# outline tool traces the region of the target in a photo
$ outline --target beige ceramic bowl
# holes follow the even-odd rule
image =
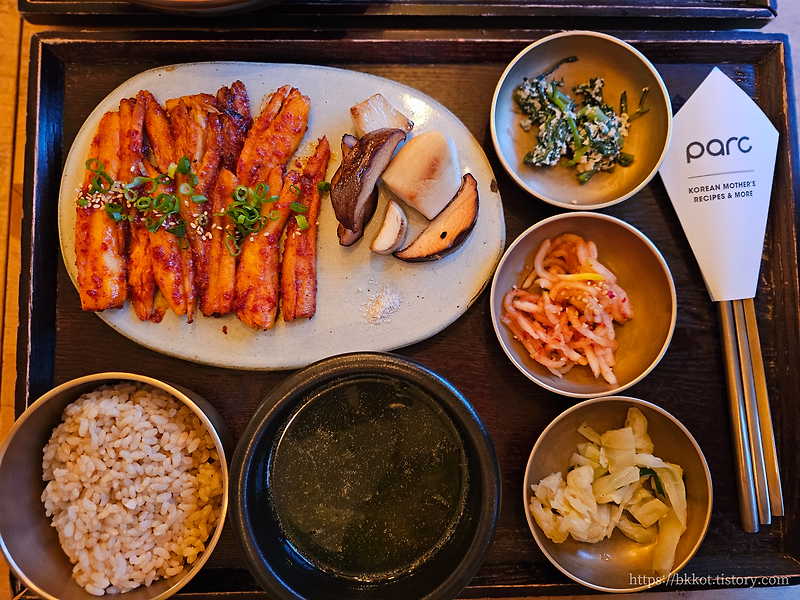
[[[587,31],[568,31],[548,36],[528,46],[508,66],[498,82],[493,99],[490,124],[494,147],[505,169],[524,190],[549,203],[562,208],[587,210],[607,207],[631,197],[643,188],[656,173],[666,153],[671,136],[672,118],[670,98],[662,78],[647,58],[629,44],[606,34]],[[627,93],[629,112],[636,110],[643,87],[650,88],[645,103],[650,111],[630,124],[630,132],[623,150],[634,155],[634,162],[628,167],[617,167],[613,173],[599,172],[582,186],[577,181],[575,168],[531,166],[523,162],[524,155],[536,145],[536,127],[525,133],[519,125],[523,116],[513,98],[514,91],[526,77],[531,79],[547,71],[562,59],[573,55],[579,57],[576,62],[561,65],[552,77],[564,80],[563,91],[576,100],[581,99],[572,92],[573,86],[587,82],[592,77],[604,78],[603,99],[618,112],[620,96],[623,91]]]
[[[226,458],[233,450],[233,440],[226,424],[214,407],[194,392],[141,375],[113,372],[85,376],[60,385],[37,400],[17,420],[0,450],[0,548],[16,577],[31,591],[43,598],[54,600],[86,600],[95,598],[73,580],[71,563],[61,547],[57,534],[40,498],[46,484],[42,479],[42,452],[54,429],[61,421],[64,408],[83,394],[104,385],[126,380],[146,383],[166,391],[185,404],[198,416],[213,437],[220,457],[224,491],[219,522],[224,523],[228,505],[228,474]],[[222,527],[218,525],[206,543],[206,549],[189,568],[170,578],[158,580],[148,587],[140,587],[124,594],[125,600],[154,600],[167,598],[185,586],[207,561],[220,536]]]
[[[577,398],[588,398],[616,394],[640,381],[656,366],[666,351],[674,330],[677,312],[676,292],[669,268],[660,252],[646,236],[623,221],[601,213],[578,212],[560,214],[533,225],[515,240],[501,259],[492,283],[490,304],[494,328],[505,353],[523,374],[536,383],[553,392]],[[622,325],[615,325],[615,334],[619,344],[615,354],[616,365],[612,368],[619,384],[613,386],[593,375],[589,367],[577,366],[560,378],[535,361],[501,321],[503,296],[514,286],[520,286],[532,267],[535,255],[542,242],[568,231],[597,244],[599,261],[616,275],[618,284],[628,293],[634,316]]]
[[[623,427],[628,408],[635,406],[641,410],[648,422],[648,432],[654,445],[654,455],[683,468],[687,494],[687,528],[680,539],[671,573],[676,573],[685,566],[700,546],[709,524],[712,504],[712,488],[710,472],[702,451],[689,431],[674,417],[654,404],[630,397],[609,397],[585,400],[564,412],[547,427],[534,445],[525,472],[523,498],[526,516],[535,540],[546,557],[561,571],[574,580],[589,587],[606,592],[630,592],[642,590],[660,583],[651,568],[654,544],[644,545],[631,541],[616,529],[611,537],[594,544],[579,542],[570,537],[558,545],[546,537],[533,518],[529,508],[533,485],[554,472],[566,473],[568,463],[578,444],[587,440],[576,431],[584,421],[599,433]]]

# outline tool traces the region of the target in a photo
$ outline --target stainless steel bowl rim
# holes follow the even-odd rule
[[[558,214],[542,220],[532,225],[517,237],[503,255],[496,270],[498,272],[502,269],[507,258],[515,247],[525,239],[531,232],[548,223],[566,219],[585,217],[612,222],[630,231],[649,247],[667,274],[671,296],[671,303],[672,307],[670,320],[669,333],[656,357],[647,370],[628,383],[601,393],[570,393],[547,384],[531,376],[516,359],[501,340],[500,333],[500,317],[495,308],[496,304],[495,299],[500,292],[497,289],[497,278],[493,278],[490,294],[490,306],[492,322],[495,333],[505,354],[520,371],[533,382],[548,390],[565,396],[577,398],[594,398],[602,396],[611,396],[631,387],[648,375],[657,365],[666,353],[673,335],[677,319],[677,295],[674,281],[667,263],[662,254],[651,240],[635,227],[620,219],[606,214],[587,211]]]
[[[564,417],[585,407],[594,404],[611,401],[620,401],[646,407],[663,415],[675,424],[684,434],[694,447],[704,467],[709,497],[706,513],[704,517],[703,533],[696,543],[693,549],[682,562],[673,566],[670,574],[677,573],[687,564],[701,544],[706,534],[711,515],[713,503],[713,490],[711,474],[704,454],[694,437],[682,423],[669,412],[655,404],[641,399],[627,396],[603,396],[586,400],[574,405],[557,416],[540,434],[532,449],[525,467],[525,474],[531,468],[534,456],[547,433]],[[602,592],[619,593],[625,593],[642,591],[658,585],[663,582],[658,580],[628,589],[609,588],[588,582],[574,575],[564,568],[555,560],[541,543],[537,535],[533,535],[536,542],[542,552],[554,566],[571,579],[583,585]],[[522,496],[523,506],[528,524],[532,532],[538,527],[528,507],[527,496],[527,491],[523,485]]]
[[[673,124],[671,106],[669,106],[669,116],[667,123],[666,142],[658,159],[651,172],[633,189],[619,198],[607,202],[590,205],[574,205],[543,197],[530,190],[528,185],[523,181],[507,161],[501,149],[496,128],[496,113],[499,95],[502,87],[509,73],[521,59],[533,49],[558,38],[582,35],[583,36],[601,38],[621,45],[637,56],[652,74],[659,86],[665,98],[669,101],[670,96],[662,77],[651,62],[638,50],[630,44],[614,36],[599,32],[587,30],[571,30],[551,34],[532,43],[518,53],[504,70],[496,86],[493,96],[490,114],[490,133],[495,151],[505,170],[523,190],[541,200],[559,208],[575,211],[595,210],[612,206],[630,198],[643,189],[657,173],[667,153],[671,141]]]
[[[125,372],[104,372],[84,376],[65,382],[48,391],[31,404],[15,422],[0,448],[0,466],[15,434],[35,412],[52,398],[72,388],[88,383],[109,381],[134,381],[148,384],[168,392],[181,402],[187,405],[200,419],[212,437],[220,455],[223,482],[228,482],[229,476],[224,445],[216,429],[204,412],[181,388],[148,376]],[[221,534],[227,511],[229,500],[229,485],[223,485],[223,498],[221,502],[219,520],[213,534],[206,544],[206,548],[189,568],[198,572],[208,559]],[[39,588],[19,567],[12,557],[0,531],[0,548],[10,568],[29,590],[48,600],[60,600]],[[162,600],[171,596],[189,583],[191,577],[183,577],[179,583],[162,594],[154,596],[153,600]]]

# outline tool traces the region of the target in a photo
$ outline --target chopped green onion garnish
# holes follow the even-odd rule
[[[295,218],[298,226],[300,230],[305,230],[309,228],[309,224],[307,220],[304,215],[295,215]]]
[[[304,205],[298,202],[293,202],[289,205],[291,210],[296,212],[303,213],[307,212],[308,208]]]
[[[114,182],[104,171],[98,174],[91,180],[92,184],[90,190],[91,193],[106,193],[110,190],[114,183]],[[106,187],[103,183],[104,179],[107,185]]]
[[[326,181],[320,181],[317,186],[319,192],[325,192],[330,191],[331,187],[330,183]]]
[[[84,207],[88,204],[87,200],[83,198],[79,198],[77,202],[80,207]]]
[[[184,219],[180,219],[173,227],[167,229],[167,233],[168,232],[180,238],[185,237],[187,230],[186,226],[186,222]]]
[[[188,157],[184,155],[178,162],[176,168],[177,173],[182,174],[187,174],[191,172],[191,163]]]
[[[259,203],[263,202],[267,192],[269,190],[269,186],[262,182],[258,183],[253,191],[254,201]]]
[[[99,160],[95,158],[90,158],[85,162],[86,169],[96,174],[95,177],[91,179],[92,184],[90,190],[91,193],[105,193],[109,191],[114,184],[113,180],[104,170],[104,164]],[[103,179],[108,183],[108,187],[103,186]]]
[[[167,173],[170,178],[174,178],[177,168],[177,164],[175,163],[171,163],[168,168]]]
[[[295,184],[291,184],[290,189],[291,193],[299,197],[302,193],[301,189]]]
[[[191,199],[193,202],[198,204],[203,203],[208,201],[208,199],[205,195],[199,194],[195,195],[191,195]]]
[[[241,247],[237,243],[235,237],[228,231],[228,235],[225,239],[225,245],[227,250],[231,256],[237,257],[241,252]]]
[[[86,169],[90,171],[96,173],[101,173],[104,169],[104,165],[99,159],[91,158],[86,161],[85,165]],[[96,168],[92,168],[93,163],[97,163],[98,166]]]
[[[150,184],[150,189],[144,193],[150,193],[155,192],[159,184],[157,180],[149,177],[137,176],[134,180],[124,186],[126,189],[130,189],[138,187],[146,184]]]
[[[280,219],[280,211],[276,210],[272,210],[269,214],[269,219],[272,221],[276,221]]]
[[[236,201],[243,202],[247,200],[248,196],[248,187],[242,185],[237,186],[232,195],[232,198]]]
[[[184,195],[192,195],[193,191],[194,191],[192,186],[189,183],[185,182],[179,186],[179,192]]]
[[[122,206],[116,203],[106,203],[105,210],[108,215],[113,221],[118,222],[126,217],[122,212]]]
[[[126,200],[131,203],[136,203],[139,198],[138,194],[135,189],[125,188],[123,192],[123,195]]]
[[[146,211],[150,209],[152,205],[152,199],[147,196],[143,196],[135,199],[135,206],[137,210],[142,211]]]
[[[174,195],[165,193],[161,193],[156,198],[153,204],[154,209],[164,214],[171,214],[179,210],[179,205],[178,198]]]
[[[264,201],[264,203],[272,203],[280,199],[278,195],[269,195]]]
[[[154,233],[158,230],[166,219],[166,215],[162,215],[157,221],[153,221],[153,219],[148,217],[145,222],[146,227],[149,232]]]

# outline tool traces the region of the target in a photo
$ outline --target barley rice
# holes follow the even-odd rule
[[[49,482],[42,496],[46,511],[58,533],[62,547],[74,565],[73,578],[90,593],[96,595],[121,593],[182,572],[185,563],[192,564],[205,549],[205,543],[217,524],[223,491],[219,459],[213,439],[197,416],[187,407],[162,390],[141,383],[124,382],[113,386],[105,386],[84,395],[65,409],[62,422],[54,431],[44,451],[43,479]]]

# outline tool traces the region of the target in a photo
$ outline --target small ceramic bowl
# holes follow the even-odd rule
[[[668,348],[676,324],[677,302],[675,287],[668,265],[654,244],[638,230],[621,220],[601,213],[579,212],[556,215],[533,225],[514,241],[501,259],[492,283],[490,304],[494,329],[505,353],[520,371],[537,384],[553,392],[576,398],[589,398],[616,394],[640,381],[657,365]],[[594,376],[588,366],[576,366],[560,378],[532,358],[523,345],[517,341],[509,328],[501,322],[504,295],[515,286],[520,287],[532,267],[537,250],[546,239],[552,239],[563,233],[573,233],[597,244],[598,260],[616,275],[618,284],[627,292],[634,316],[621,325],[615,324],[615,338],[618,342],[613,370],[618,382],[616,387]]]
[[[524,49],[508,66],[498,82],[493,99],[490,124],[494,147],[506,171],[527,192],[559,208],[582,210],[604,208],[629,198],[645,187],[658,170],[668,148],[672,127],[672,112],[669,94],[660,75],[645,56],[630,45],[612,36],[591,31],[568,31],[543,38]],[[562,64],[547,81],[553,78],[565,81],[561,90],[576,101],[582,99],[571,91],[574,86],[588,82],[592,78],[600,77],[604,79],[603,99],[619,113],[621,92],[626,92],[630,114],[635,111],[644,87],[649,89],[645,102],[649,112],[630,123],[629,136],[625,139],[624,152],[635,155],[632,164],[626,167],[617,166],[613,172],[599,172],[583,185],[578,183],[575,167],[551,166],[533,166],[523,162],[523,158],[536,145],[538,125],[525,130],[519,125],[524,116],[512,96],[524,78],[532,79],[549,70],[561,60],[576,55],[577,62]]]
[[[560,472],[566,477],[568,463],[578,444],[587,441],[577,430],[584,421],[598,433],[623,427],[628,409],[634,405],[643,413],[648,422],[648,433],[654,445],[653,454],[665,461],[678,465],[683,469],[687,501],[687,528],[680,538],[671,574],[678,572],[685,566],[698,549],[708,528],[712,506],[712,486],[710,472],[702,450],[688,430],[673,415],[651,403],[631,397],[609,397],[586,400],[570,408],[556,418],[542,433],[534,446],[526,467],[523,489],[524,508],[530,528],[538,545],[550,562],[566,575],[579,583],[603,592],[634,592],[649,588],[661,582],[651,568],[655,543],[645,545],[634,542],[615,529],[611,537],[593,544],[576,541],[570,535],[563,543],[555,543],[546,536],[535,521],[530,510],[531,487],[552,473]]]
[[[215,408],[196,393],[149,377],[130,373],[110,372],[86,376],[61,384],[37,400],[17,420],[0,449],[0,547],[11,569],[24,586],[42,598],[53,600],[88,600],[94,597],[72,578],[73,566],[60,544],[58,534],[51,524],[52,518],[47,516],[41,497],[46,484],[43,480],[43,451],[55,427],[62,422],[63,409],[83,395],[102,386],[127,381],[146,383],[167,392],[197,415],[212,437],[219,455],[223,489],[218,524],[206,542],[206,548],[191,565],[172,577],[159,579],[148,586],[141,586],[124,594],[126,600],[160,600],[172,596],[192,579],[207,561],[219,539],[228,506],[228,471],[225,457],[233,451],[233,440],[226,424]]]
[[[434,599],[453,599],[474,576],[491,542],[499,515],[501,480],[492,440],[467,400],[449,383],[422,365],[391,353],[355,353],[330,357],[293,374],[268,395],[245,428],[231,464],[233,498],[230,509],[235,539],[254,578],[275,599],[351,600]]]

